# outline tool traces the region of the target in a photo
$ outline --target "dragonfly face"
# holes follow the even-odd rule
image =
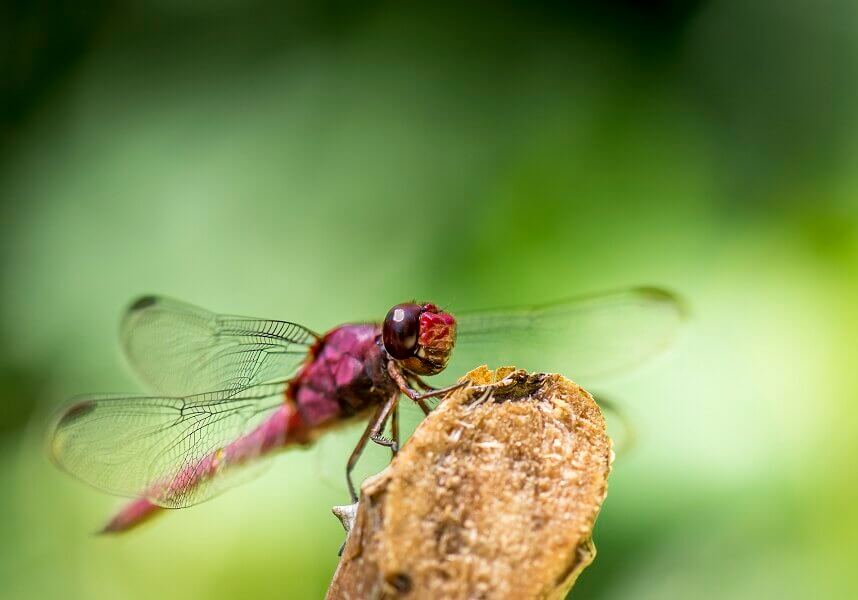
[[[434,375],[439,373],[446,367],[455,343],[456,333],[456,320],[452,315],[441,310],[434,304],[405,303],[396,305],[388,313],[382,325],[382,338],[385,349],[389,356],[398,361],[408,371],[417,375]]]

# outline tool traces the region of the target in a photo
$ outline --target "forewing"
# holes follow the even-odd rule
[[[262,464],[255,459],[281,446],[288,436],[290,406],[284,403],[285,384],[267,384],[249,388],[239,392],[215,392],[181,398],[175,397],[113,396],[104,395],[81,397],[68,406],[55,421],[51,434],[50,455],[60,467],[89,484],[113,494],[145,498],[162,507],[177,508],[192,505],[209,498],[254,474],[253,465]]]
[[[138,376],[154,391],[172,396],[182,396],[214,390],[237,390],[264,382],[284,379],[291,375],[305,358],[309,348],[318,338],[312,331],[295,323],[216,314],[186,303],[162,297],[146,296],[133,303],[124,317],[121,328],[122,347],[127,360]]]
[[[451,360],[445,372],[458,377],[482,363],[494,367],[510,365],[531,370],[562,372],[573,378],[587,378],[611,374],[635,366],[669,346],[683,318],[683,309],[677,298],[668,292],[654,288],[636,288],[580,297],[540,306],[457,314],[458,330],[457,339]]]

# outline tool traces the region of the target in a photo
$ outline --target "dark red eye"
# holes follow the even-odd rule
[[[411,303],[405,303],[394,306],[388,313],[383,324],[382,337],[384,346],[389,355],[398,360],[402,360],[414,355],[417,347],[419,328],[419,318],[422,310],[419,305]]]

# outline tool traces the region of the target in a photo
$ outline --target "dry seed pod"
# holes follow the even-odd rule
[[[592,528],[606,494],[612,452],[603,417],[591,395],[571,381],[557,374],[532,374],[507,367],[493,371],[481,366],[465,376],[472,384],[452,393],[425,419],[389,467],[363,484],[360,504],[340,564],[327,594],[329,599],[406,598],[483,598],[490,599],[563,598],[581,571],[593,560]]]

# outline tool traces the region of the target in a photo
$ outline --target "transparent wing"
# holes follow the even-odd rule
[[[457,340],[451,360],[445,371],[449,377],[459,377],[476,366],[487,364],[492,368],[507,365],[533,370],[562,372],[572,378],[586,378],[610,374],[636,365],[667,347],[674,338],[684,312],[678,299],[670,293],[656,288],[635,288],[580,297],[540,306],[456,314],[458,326]]]
[[[591,392],[607,423],[607,428],[612,441],[613,451],[619,456],[623,456],[634,451],[637,441],[637,432],[630,413],[624,409],[622,403],[617,403],[614,399],[600,391]]]
[[[154,391],[172,396],[183,396],[213,390],[236,390],[260,383],[288,378],[305,358],[308,350],[318,336],[308,329],[294,323],[216,314],[189,304],[163,297],[144,296],[130,306],[121,324],[121,337],[124,354],[137,375]]]
[[[113,494],[146,498],[159,506],[177,508],[195,504],[219,493],[255,473],[246,468],[260,456],[282,446],[288,437],[292,407],[284,402],[285,383],[254,386],[237,393],[226,391],[183,397],[112,396],[101,395],[78,398],[60,413],[51,431],[50,450],[52,458],[60,467],[88,484]]]

